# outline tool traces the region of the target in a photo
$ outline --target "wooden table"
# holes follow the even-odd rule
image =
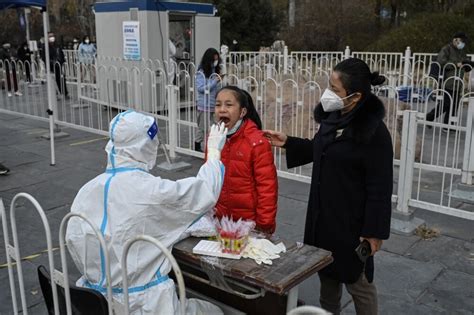
[[[192,254],[192,248],[202,239],[191,237],[176,244],[173,249],[173,254],[185,275],[186,286],[192,288],[224,303],[251,314],[260,314],[263,310],[269,314],[283,314],[296,306],[298,294],[298,285],[303,281],[317,272],[332,262],[331,252],[305,244],[286,241],[283,241],[287,249],[286,253],[280,254],[281,258],[273,260],[273,265],[258,265],[253,259],[244,259],[236,260],[198,255]],[[221,282],[228,283],[224,287],[216,282],[216,278],[220,278]],[[244,292],[234,290],[238,287],[243,288]],[[253,308],[250,304],[251,299],[255,299]],[[270,239],[275,243],[282,241],[277,239]]]

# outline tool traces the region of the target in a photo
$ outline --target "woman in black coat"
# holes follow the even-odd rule
[[[383,240],[388,238],[390,233],[391,201],[393,181],[393,150],[390,135],[383,121],[385,111],[383,103],[371,92],[371,86],[383,83],[385,79],[376,72],[372,74],[366,63],[360,59],[350,58],[336,65],[330,79],[328,88],[321,97],[321,103],[316,106],[314,112],[315,119],[321,126],[312,140],[287,136],[280,132],[264,131],[273,146],[286,148],[287,168],[297,167],[312,162],[313,166],[311,186],[305,229],[305,243],[329,250],[333,253],[334,262],[319,272],[321,284],[320,302],[322,307],[335,314],[340,312],[340,303],[343,283],[352,296],[358,314],[377,314],[377,295],[375,286],[372,282],[374,269],[373,255],[380,249]],[[364,263],[356,253],[356,248],[366,239],[370,245],[370,256]]]

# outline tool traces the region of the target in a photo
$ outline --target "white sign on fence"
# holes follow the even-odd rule
[[[140,47],[140,27],[139,22],[135,21],[123,21],[123,51],[124,59],[129,60],[140,60],[141,56]]]

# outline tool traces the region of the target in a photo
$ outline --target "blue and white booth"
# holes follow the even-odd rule
[[[96,32],[98,52],[99,56],[121,57],[128,60],[148,59],[169,60],[170,56],[169,39],[176,47],[175,57],[177,61],[190,61],[198,64],[205,50],[210,47],[220,48],[220,18],[216,16],[216,8],[211,4],[149,0],[107,1],[103,0],[95,3],[94,7],[96,23]]]
[[[102,0],[95,3],[94,7],[96,24],[97,54],[97,68],[112,67],[131,70],[136,69],[142,70],[158,63],[171,72],[176,72],[168,66],[174,62],[181,65],[191,62],[198,64],[207,48],[212,47],[219,50],[220,44],[220,19],[216,14],[216,8],[211,4],[149,0]],[[173,81],[168,78],[167,82],[160,83],[157,103],[161,109],[165,97],[163,91],[165,85]],[[110,92],[110,86],[107,98],[117,98],[117,93],[131,93],[117,87],[113,87],[114,91]],[[151,105],[148,99],[151,95],[145,95],[142,101],[147,110]],[[128,98],[124,95],[118,98]],[[97,84],[101,84],[99,79]]]

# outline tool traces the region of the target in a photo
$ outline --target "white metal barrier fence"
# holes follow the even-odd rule
[[[433,54],[413,54],[408,50],[404,53],[350,53],[348,47],[345,52],[307,53],[294,52],[287,58],[293,62],[283,62],[275,56],[279,53],[231,54],[227,59],[227,75],[221,78],[218,86],[229,84],[238,85],[251,93],[265,129],[276,129],[295,136],[311,138],[318,129],[312,117],[312,112],[328,82],[331,66],[343,58],[354,55],[366,60],[372,67],[388,77],[388,83],[375,91],[383,100],[386,106],[386,123],[391,133],[396,159],[395,173],[398,177],[399,158],[407,148],[402,146],[402,131],[409,127],[401,123],[403,110],[413,109],[418,112],[419,125],[426,126],[418,131],[415,147],[415,166],[423,172],[416,185],[418,193],[409,200],[421,201],[426,182],[434,181],[452,192],[457,184],[472,182],[472,155],[470,145],[472,126],[467,115],[467,103],[472,97],[472,71],[466,81],[456,77],[445,80],[440,86],[437,80],[427,75]],[[58,100],[54,118],[58,124],[106,135],[109,122],[117,112],[131,108],[149,113],[157,118],[162,138],[169,148],[171,157],[175,157],[177,152],[200,157],[204,155],[194,150],[197,128],[196,98],[199,92],[196,87],[196,79],[203,76],[192,63],[169,64],[153,60],[134,62],[132,67],[119,58],[99,57],[96,65],[65,65],[55,68],[59,84],[67,87],[70,99],[61,94],[65,89],[58,89]],[[33,88],[25,88],[23,97],[1,97],[0,109],[46,119],[45,86],[39,85]],[[284,151],[275,148],[275,161],[280,176],[310,182],[311,165],[287,170]],[[436,198],[424,199],[442,212],[444,207],[456,208],[452,198],[443,198],[444,191],[438,190]],[[448,185],[434,175],[446,173],[447,168],[454,172],[452,180]],[[463,97],[455,98],[445,89],[450,80]],[[258,64],[259,60],[278,63],[269,71]],[[435,116],[439,118],[431,122],[424,119],[432,107],[436,107]],[[441,121],[444,106],[451,109],[447,112],[448,126]],[[400,84],[413,83],[412,90],[400,90]],[[18,77],[23,77],[22,68],[17,66]],[[206,133],[211,121],[205,120],[204,127]],[[207,86],[202,93],[209,95],[211,90]],[[241,64],[229,63],[233,58]],[[443,128],[450,128],[447,133],[443,133]],[[7,75],[3,66],[3,79]],[[405,92],[405,102],[400,101]],[[426,168],[436,172],[427,173]],[[397,186],[403,185],[399,178]],[[395,188],[394,199],[399,190]],[[220,79],[216,74],[211,79]],[[448,65],[441,69],[442,74]],[[248,66],[253,59],[253,66]]]
[[[126,241],[121,259],[122,288],[124,296],[124,303],[122,304],[113,296],[109,254],[107,243],[97,226],[86,217],[80,214],[68,213],[62,220],[60,224],[59,233],[60,257],[63,271],[55,269],[52,239],[49,222],[43,209],[34,197],[25,193],[19,193],[13,199],[10,206],[10,214],[11,232],[13,239],[13,246],[10,242],[7,216],[3,202],[0,197],[0,218],[2,222],[2,227],[7,264],[13,314],[28,314],[28,305],[20,249],[16,215],[18,206],[17,201],[23,199],[30,202],[41,219],[46,238],[48,265],[52,276],[51,284],[54,314],[60,315],[60,303],[65,302],[67,315],[72,315],[72,304],[70,290],[68,266],[66,256],[66,248],[65,235],[67,223],[72,219],[80,219],[91,228],[100,244],[99,248],[104,254],[106,296],[108,303],[108,311],[109,315],[118,314],[129,314],[128,301],[128,282],[127,261],[129,250],[134,243],[141,241],[149,242],[160,250],[156,257],[161,253],[169,260],[177,280],[180,303],[180,314],[185,314],[187,303],[183,276],[179,266],[168,248],[155,238],[145,235],[138,236]],[[18,305],[16,283],[18,281],[21,306],[21,311]],[[64,301],[59,301],[58,288],[64,290]],[[16,266],[17,280],[15,280],[14,272]],[[22,230],[23,234],[28,231]]]
[[[10,216],[13,241],[13,246],[9,240],[9,233],[6,213],[2,199],[0,199],[0,212],[2,223],[3,236],[5,245],[5,250],[7,258],[8,271],[13,310],[14,314],[18,314],[19,312],[18,303],[16,295],[16,287],[13,272],[13,260],[16,265],[22,311],[23,314],[28,314],[28,310],[25,290],[21,256],[20,251],[16,218],[17,204],[17,200],[25,199],[32,203],[36,211],[40,217],[44,228],[46,239],[48,258],[49,267],[51,271],[55,271],[52,248],[51,232],[48,220],[42,208],[36,200],[31,195],[24,193],[20,193],[15,196],[12,201],[10,207]],[[52,281],[52,288],[54,308],[55,314],[59,314],[59,307],[56,283]]]

